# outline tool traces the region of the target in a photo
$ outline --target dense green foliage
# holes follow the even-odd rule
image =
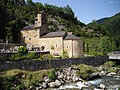
[[[7,40],[10,42],[20,42],[20,31],[23,27],[27,25],[34,24],[34,20],[36,16],[41,10],[45,10],[48,16],[48,28],[50,32],[53,31],[69,31],[78,36],[86,37],[90,38],[93,37],[98,37],[98,38],[106,36],[112,38],[112,39],[114,42],[116,47],[115,50],[120,50],[120,39],[119,41],[120,35],[120,13],[117,14],[112,17],[108,18],[105,18],[97,21],[93,21],[93,22],[87,25],[78,21],[77,17],[75,17],[74,13],[70,6],[68,5],[64,7],[59,7],[52,5],[46,4],[44,5],[39,2],[36,2],[36,3],[31,0],[0,0],[0,7],[1,5],[0,12],[0,42],[4,42]],[[97,42],[96,45],[94,46],[97,46]],[[113,50],[112,48],[111,51]],[[1,56],[0,58],[2,58]]]
[[[107,36],[101,38],[101,45],[100,49],[102,53],[103,51],[103,54],[107,54],[109,52],[115,51],[116,48],[115,43],[113,39],[114,38],[106,37]]]
[[[33,52],[28,52],[30,53],[22,54],[13,54],[11,55],[10,60],[31,60],[35,58],[35,53]]]
[[[35,3],[31,0],[27,0],[25,3],[25,0],[0,0],[0,7],[1,5],[0,12],[0,42],[5,42],[5,41],[7,38],[9,42],[20,42],[20,29],[21,29],[25,26],[30,24],[34,24],[34,20],[37,14],[42,10],[45,9],[48,15],[48,18],[49,30],[52,31],[64,30],[65,31],[72,31],[77,35],[81,35],[80,32],[82,27],[86,25],[84,24],[77,20],[77,19],[74,15],[74,13],[69,5],[68,5],[65,7],[59,7],[47,4],[43,5],[43,4],[37,2]]]
[[[85,79],[85,80],[90,78],[90,74],[94,72],[95,72],[95,68],[94,67],[83,64],[81,64],[77,66],[79,69],[76,73],[77,73],[77,75],[84,79]]]
[[[55,70],[54,68],[48,71],[48,75],[47,75],[50,79],[55,80],[56,79]]]
[[[119,41],[120,35],[120,13],[119,13],[117,14],[112,17],[107,18],[103,19],[102,20],[102,21],[97,20],[99,21],[94,21],[86,26],[86,28],[88,28],[88,32],[90,32],[89,30],[92,29],[93,30],[92,33],[93,32],[91,36],[95,36],[99,37],[103,36],[102,37],[106,36],[109,37],[103,40],[105,40],[104,43],[107,42],[106,44],[106,46],[105,44],[101,46],[104,48],[105,49],[106,48],[106,51],[108,49],[107,45],[109,45],[107,43],[109,42],[113,42],[111,43],[115,42],[114,43],[113,45],[114,45],[112,48],[110,44],[109,48],[110,47],[108,51],[119,50],[120,50],[120,39]],[[90,37],[90,33],[89,34]],[[104,47],[102,46],[104,46],[106,47]]]
[[[25,54],[29,53],[28,52],[27,48],[23,46],[20,46],[18,49],[18,53],[22,55]]]

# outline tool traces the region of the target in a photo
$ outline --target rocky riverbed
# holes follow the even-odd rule
[[[39,90],[43,89],[44,90],[44,89],[51,90],[78,90],[76,89],[81,90],[79,89],[86,90],[118,90],[119,87],[120,89],[120,77],[119,73],[120,69],[119,68],[109,67],[109,68],[104,66],[96,67],[95,69],[91,68],[92,67],[87,67],[86,71],[81,71],[80,71],[83,66],[82,67],[72,66],[73,67],[59,69],[51,71],[53,72],[49,74],[51,75],[45,76],[43,77],[43,81],[38,83],[39,84],[34,85],[29,88],[31,90]],[[85,65],[84,70],[86,67]],[[82,76],[82,73],[83,72],[84,76],[83,74]],[[96,69],[97,68],[97,71]]]

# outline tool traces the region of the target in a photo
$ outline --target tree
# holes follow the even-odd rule
[[[8,14],[7,10],[6,3],[4,0],[0,0],[0,40],[1,40],[5,41],[6,35],[6,28],[5,28],[7,25],[9,19],[8,18]]]
[[[115,43],[113,38],[111,37],[103,36],[105,37],[101,37],[101,45],[100,49],[103,54],[106,54],[110,52],[115,51],[116,48]]]

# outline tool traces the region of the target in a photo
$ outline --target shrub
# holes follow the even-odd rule
[[[90,66],[82,64],[80,64],[79,66],[78,64],[79,71],[77,71],[77,75],[84,79],[88,80],[90,78],[90,74],[94,72],[94,68]]]
[[[4,56],[0,55],[0,61],[5,61],[6,59]]]
[[[35,53],[33,52],[28,53],[23,55],[24,54],[15,54],[11,55],[10,60],[30,60],[35,58]]]
[[[50,69],[52,70],[48,71],[48,74],[47,74],[50,79],[55,80],[56,79],[55,70],[56,69]]]
[[[15,78],[14,76],[7,76],[6,78],[5,76],[3,83],[5,87],[5,90],[10,90],[10,88],[12,88],[14,86]]]
[[[25,86],[22,84],[18,85],[17,85],[16,89],[19,90],[25,90]]]
[[[116,72],[118,71],[113,68],[115,66],[115,62],[109,61],[107,62],[103,65],[108,72]]]
[[[53,56],[49,54],[44,54],[46,55],[40,55],[40,58],[37,59],[41,60],[51,60],[55,58]]]
[[[34,52],[30,52],[26,55],[26,59],[29,60],[36,58],[35,57],[35,53]]]
[[[18,49],[18,53],[20,54],[24,54],[28,53],[28,51],[26,47],[22,46],[21,45]]]
[[[67,52],[68,51],[63,51],[62,55],[60,56],[63,58],[69,58],[69,56]]]
[[[115,62],[109,61],[107,62],[103,65],[107,68],[113,67],[115,64]]]

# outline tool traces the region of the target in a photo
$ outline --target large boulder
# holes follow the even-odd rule
[[[43,88],[47,88],[47,86],[48,88],[47,83],[43,82],[45,83],[41,83],[43,84],[41,85]]]
[[[52,82],[48,83],[48,85],[50,88],[54,88],[56,85],[56,83],[55,82]]]
[[[46,76],[45,75],[44,80],[47,84],[48,83],[52,80]]]
[[[102,76],[106,75],[107,72],[103,70],[102,70],[99,75]]]
[[[73,76],[72,81],[75,82],[79,81],[79,77],[75,76]]]
[[[101,89],[105,89],[107,87],[103,84],[99,84],[101,85],[99,86]]]
[[[57,78],[59,79],[63,79],[64,78],[64,74],[62,72],[60,75],[59,74]]]
[[[55,79],[55,83],[56,87],[58,87],[63,83],[59,82],[61,81],[57,79],[56,81]]]

